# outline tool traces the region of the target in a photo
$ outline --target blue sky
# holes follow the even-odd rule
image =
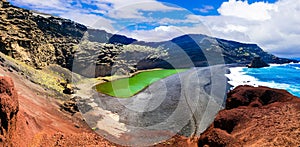
[[[190,11],[198,15],[205,15],[203,16],[212,15],[219,15],[218,11],[217,10],[221,5],[222,3],[226,1],[227,0],[159,0],[159,1],[167,3],[171,3],[179,6],[189,10]],[[248,3],[251,4],[255,2],[266,2],[273,3],[277,1],[278,0],[248,0]]]
[[[299,0],[250,0],[246,1],[242,0],[49,0],[45,1],[39,0],[7,0],[15,5],[20,7],[38,11],[69,19],[86,25],[93,28],[102,29],[112,33],[122,34],[139,40],[148,41],[159,41],[168,40],[184,34],[204,34],[225,39],[248,43],[256,43],[265,50],[274,54],[285,57],[292,56],[300,56],[300,52],[299,48],[300,44],[300,19],[297,18],[300,13],[300,5]]]

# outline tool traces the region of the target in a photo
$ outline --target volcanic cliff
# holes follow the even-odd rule
[[[228,97],[226,101],[226,108],[220,111],[211,125],[203,134],[202,132],[198,145],[201,146],[267,146],[300,146],[300,99],[292,95],[285,90],[273,89],[265,87],[239,86],[228,93]]]

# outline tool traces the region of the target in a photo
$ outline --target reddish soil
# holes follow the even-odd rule
[[[198,146],[300,146],[300,99],[292,95],[284,90],[280,90],[263,87],[239,86],[228,94],[228,97],[226,103],[226,109],[219,112],[213,123],[203,134],[202,132]]]
[[[61,110],[60,105],[62,102],[57,99],[57,97],[48,96],[54,93],[49,90],[46,90],[42,87],[29,81],[15,71],[10,71],[5,68],[0,68],[0,74],[6,77],[0,77],[1,122],[0,123],[0,146],[77,146],[99,146],[103,147],[108,146],[119,146],[111,142],[93,132],[82,119],[80,113],[72,114]],[[175,136],[167,141],[156,145],[157,146],[197,146],[197,139],[191,140],[187,138],[179,136]],[[6,121],[8,125],[3,125]]]
[[[54,97],[50,97],[51,91],[43,89],[41,86],[37,85],[18,75],[15,71],[11,72],[1,68],[0,70],[0,74],[11,77],[0,77],[0,91],[1,105],[7,106],[3,112],[9,113],[13,112],[17,115],[11,119],[7,118],[6,119],[12,127],[6,130],[8,130],[6,134],[14,134],[8,136],[4,134],[5,138],[3,140],[4,144],[16,146],[84,146],[92,145],[107,146],[115,146],[115,144],[111,143],[103,138],[94,133],[91,130],[82,119],[79,113],[72,115],[66,112],[60,110],[60,102]],[[11,102],[7,103],[8,99]],[[16,84],[14,86],[12,81]],[[4,119],[1,118],[2,123]],[[16,121],[13,120],[15,117]]]

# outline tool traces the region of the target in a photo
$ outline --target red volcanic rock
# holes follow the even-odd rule
[[[0,145],[4,145],[6,146],[11,144],[11,139],[16,129],[17,114],[19,110],[18,97],[16,92],[14,88],[14,85],[11,79],[7,77],[0,77]]]
[[[226,101],[226,108],[218,113],[213,123],[205,132],[201,134],[198,144],[200,146],[300,146],[300,99],[283,90],[273,89],[265,87],[240,86],[228,93],[228,97]]]
[[[251,86],[240,86],[229,92],[227,97],[228,97],[226,101],[226,109],[231,109],[236,108],[240,106],[248,106],[257,107],[272,104],[270,103],[278,102],[282,103],[291,101],[295,101],[299,100],[298,98],[289,93],[285,90],[272,89],[267,87],[260,87],[256,88]]]

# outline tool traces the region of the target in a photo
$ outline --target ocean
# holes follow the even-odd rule
[[[265,86],[273,88],[282,89],[286,90],[292,94],[298,97],[300,97],[300,63],[292,63],[290,64],[280,64],[282,65],[273,64],[269,67],[255,69],[255,68],[238,67],[230,68],[230,74],[226,75],[230,81],[229,80],[229,84],[233,86],[233,88],[239,85]]]

